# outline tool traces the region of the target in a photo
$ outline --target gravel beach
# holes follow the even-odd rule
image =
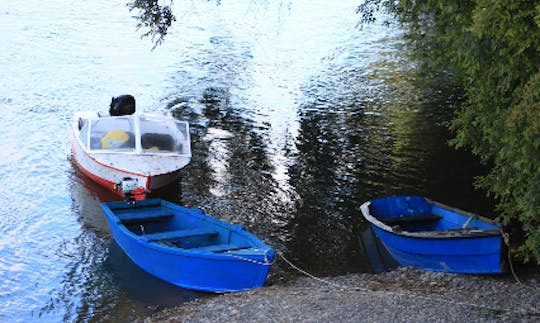
[[[400,267],[392,271],[379,274],[351,274],[339,277],[323,278],[301,277],[288,282],[282,282],[245,292],[205,297],[178,307],[164,310],[141,321],[146,322],[360,322],[431,322],[435,321],[454,322],[540,322],[540,274],[536,268],[520,274],[520,283],[511,274],[501,275],[463,275],[432,272]]]

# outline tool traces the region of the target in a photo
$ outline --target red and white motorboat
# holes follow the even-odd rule
[[[158,190],[177,180],[181,169],[190,163],[191,155],[191,150],[189,130],[189,123],[170,117],[165,117],[148,114],[111,115],[101,116],[96,112],[86,111],[75,114],[72,124],[70,137],[72,158],[76,165],[83,173],[96,182],[120,195],[125,197],[123,183],[127,178],[129,183],[134,183],[143,191],[153,191]],[[128,191],[132,191],[134,187],[130,186]]]

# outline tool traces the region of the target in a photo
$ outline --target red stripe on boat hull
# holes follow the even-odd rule
[[[122,192],[115,189],[116,182],[97,175],[84,166],[80,161],[77,150],[81,152],[87,160],[88,163],[92,163],[96,166],[110,173],[119,178],[119,182],[123,178],[127,177],[136,178],[141,186],[149,190],[154,191],[162,189],[173,182],[178,178],[180,170],[163,174],[152,176],[145,175],[123,170],[101,163],[92,156],[86,153],[78,144],[74,138],[71,138],[71,149],[75,164],[85,175],[100,185],[112,191],[116,194],[122,197],[123,196]]]

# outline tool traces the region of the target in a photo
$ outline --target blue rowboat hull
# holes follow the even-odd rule
[[[460,210],[417,196],[397,196],[373,200],[362,205],[361,210],[363,215],[370,223],[375,233],[395,260],[402,266],[411,267],[434,271],[459,273],[486,274],[502,273],[506,272],[505,247],[500,225],[482,217]]]
[[[420,238],[406,237],[390,233],[374,226],[374,231],[392,256],[401,266],[418,268],[427,270],[443,272],[488,274],[489,273],[503,273],[501,250],[502,241],[501,237],[488,237],[478,238],[437,240]]]
[[[109,202],[101,205],[108,221],[114,238],[118,244],[133,262],[149,273],[172,284],[185,288],[216,293],[242,291],[263,286],[275,255],[275,251],[239,226],[227,223],[207,215],[199,209],[190,209],[159,199],[150,199],[130,204],[123,202]]]

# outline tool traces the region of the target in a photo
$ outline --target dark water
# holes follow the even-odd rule
[[[1,1],[0,5],[0,156],[0,321],[130,321],[163,308],[208,295],[180,289],[149,276],[133,265],[112,239],[98,203],[116,198],[75,171],[69,157],[68,126],[72,113],[79,110],[106,110],[111,96],[127,93],[135,95],[139,109],[156,113],[170,113],[191,123],[194,159],[164,197],[187,206],[199,207],[226,221],[240,223],[306,271],[322,276],[372,271],[358,240],[366,225],[359,216],[358,206],[371,198],[395,194],[422,194],[450,205],[491,216],[489,203],[472,186],[473,177],[482,171],[470,155],[447,148],[448,123],[461,101],[460,94],[450,87],[444,78],[418,74],[414,62],[408,61],[399,29],[374,25],[361,29],[355,27],[359,17],[353,13],[358,1],[309,1],[278,2],[224,1],[220,7],[206,1],[175,1],[177,20],[163,45],[151,51],[152,43],[135,32],[136,22],[124,3],[104,0],[81,2]],[[279,259],[271,270],[269,284],[300,275]]]

